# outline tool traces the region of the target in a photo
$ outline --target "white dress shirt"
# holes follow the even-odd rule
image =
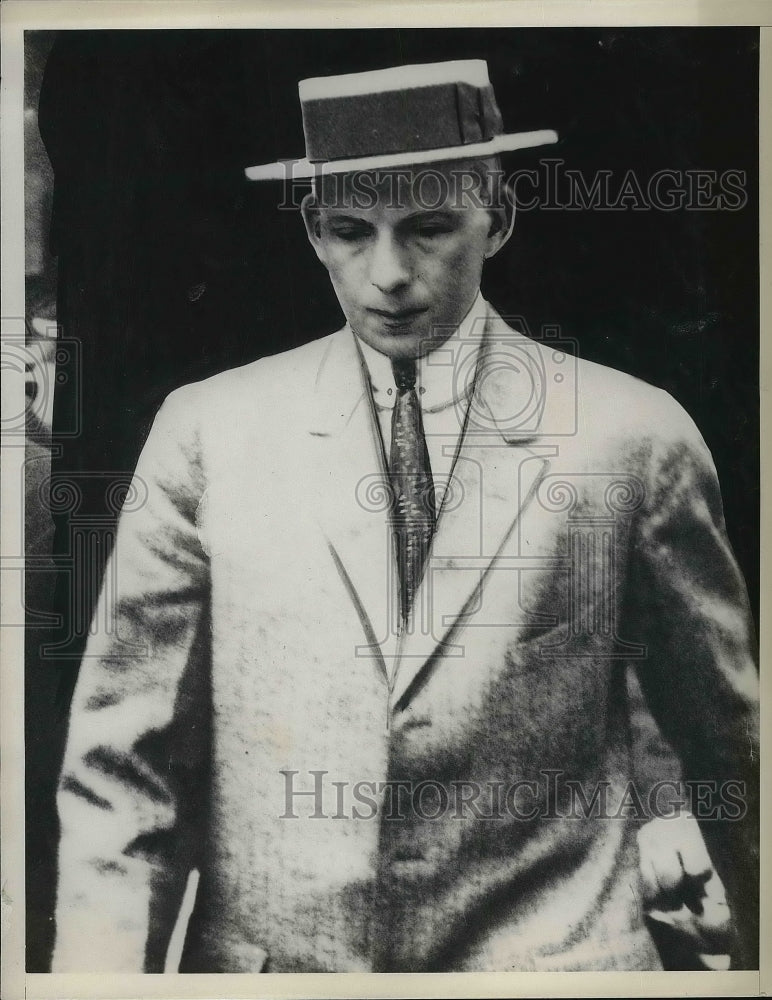
[[[452,335],[441,345],[417,361],[416,389],[421,406],[424,430],[438,504],[441,500],[452,472],[466,417],[487,314],[487,304],[479,290],[471,308]],[[391,359],[356,337],[368,373],[385,456],[389,460],[392,414],[397,394]]]

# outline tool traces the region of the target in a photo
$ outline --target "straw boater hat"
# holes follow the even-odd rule
[[[487,63],[483,60],[463,60],[394,67],[382,70],[307,79],[298,82],[306,147],[306,157],[249,167],[244,171],[250,180],[298,180],[327,174],[398,167],[432,162],[492,156],[505,152],[557,142],[557,134],[552,129],[504,134],[501,115],[489,80]]]

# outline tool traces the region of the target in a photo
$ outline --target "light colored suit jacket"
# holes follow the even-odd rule
[[[687,779],[746,782],[753,812],[756,669],[746,591],[725,535],[719,490],[710,454],[691,420],[666,392],[513,332],[491,309],[466,426],[409,634],[395,630],[395,574],[375,425],[351,330],[174,391],[157,416],[128,497],[75,695],[59,795],[61,838],[55,970],[160,970],[187,873],[196,866],[202,877],[185,949],[182,971],[520,970],[659,967],[643,917],[637,885],[625,669],[636,667],[653,712],[681,755]],[[754,821],[703,824],[708,842],[735,850],[718,868],[737,907],[753,873]],[[582,814],[575,788],[589,800],[602,791],[605,816]]]

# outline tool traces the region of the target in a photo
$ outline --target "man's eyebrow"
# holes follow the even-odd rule
[[[356,224],[365,225],[372,225],[368,220],[360,216],[347,214],[334,209],[330,209],[327,214],[328,221],[332,223]]]
[[[455,218],[455,213],[449,209],[437,208],[439,209],[421,209],[404,217],[400,222],[413,222],[417,220],[437,219],[438,220],[450,221]]]

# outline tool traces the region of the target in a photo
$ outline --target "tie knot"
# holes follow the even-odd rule
[[[405,393],[415,388],[417,375],[417,368],[415,359],[395,359],[391,361],[395,383],[397,388],[400,393]]]

